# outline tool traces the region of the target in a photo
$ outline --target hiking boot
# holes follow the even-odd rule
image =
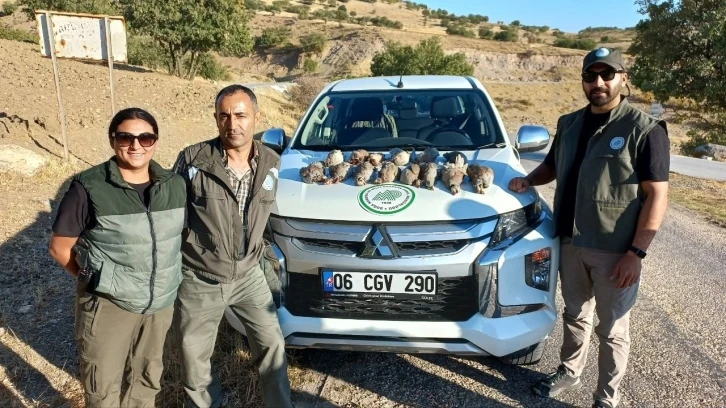
[[[613,408],[609,403],[599,400],[597,400],[593,403],[592,408]]]
[[[541,397],[551,398],[559,394],[564,391],[578,389],[582,387],[582,384],[579,377],[577,377],[570,375],[564,365],[560,365],[556,371],[534,386],[532,389],[534,393]]]

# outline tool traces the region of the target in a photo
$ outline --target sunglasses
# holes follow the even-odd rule
[[[626,71],[620,70],[605,70],[600,72],[588,71],[582,73],[582,77],[583,81],[587,83],[591,83],[596,81],[598,77],[601,77],[605,82],[610,81],[614,79],[616,73],[622,73]]]
[[[134,140],[138,140],[140,146],[145,147],[149,147],[153,146],[158,139],[158,135],[148,132],[142,133],[137,136],[130,133],[124,132],[115,132],[111,134],[115,139],[120,147],[127,147],[133,144]]]

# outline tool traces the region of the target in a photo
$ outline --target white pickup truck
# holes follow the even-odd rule
[[[545,342],[557,320],[555,301],[559,245],[549,208],[534,188],[520,195],[507,189],[510,179],[524,174],[518,153],[545,149],[550,139],[547,129],[537,126],[522,126],[513,146],[491,97],[476,78],[455,76],[406,76],[350,79],[333,82],[322,90],[305,114],[293,136],[287,137],[281,129],[267,130],[260,139],[282,155],[277,194],[269,224],[274,249],[280,263],[279,293],[275,293],[280,323],[288,347],[348,350],[495,356],[511,364],[533,364],[541,358]],[[358,148],[388,156],[394,148],[418,154],[433,146],[442,154],[435,160],[443,167],[448,152],[462,152],[468,164],[485,165],[494,171],[494,181],[480,195],[467,177],[456,195],[439,178],[432,189],[408,185],[398,180],[381,184],[356,185],[354,177],[335,184],[303,183],[299,169],[324,160],[333,149],[340,149],[347,161]],[[234,328],[244,333],[243,325],[229,312],[225,315]]]

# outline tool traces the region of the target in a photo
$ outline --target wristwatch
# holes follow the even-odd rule
[[[642,259],[646,257],[647,253],[644,251],[636,247],[631,245],[629,249],[631,251],[635,253],[635,255]]]

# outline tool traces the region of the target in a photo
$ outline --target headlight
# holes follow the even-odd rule
[[[522,208],[508,213],[501,214],[495,229],[489,246],[492,247],[519,234],[537,222],[541,216],[542,210],[541,200],[538,195],[534,203]]]

